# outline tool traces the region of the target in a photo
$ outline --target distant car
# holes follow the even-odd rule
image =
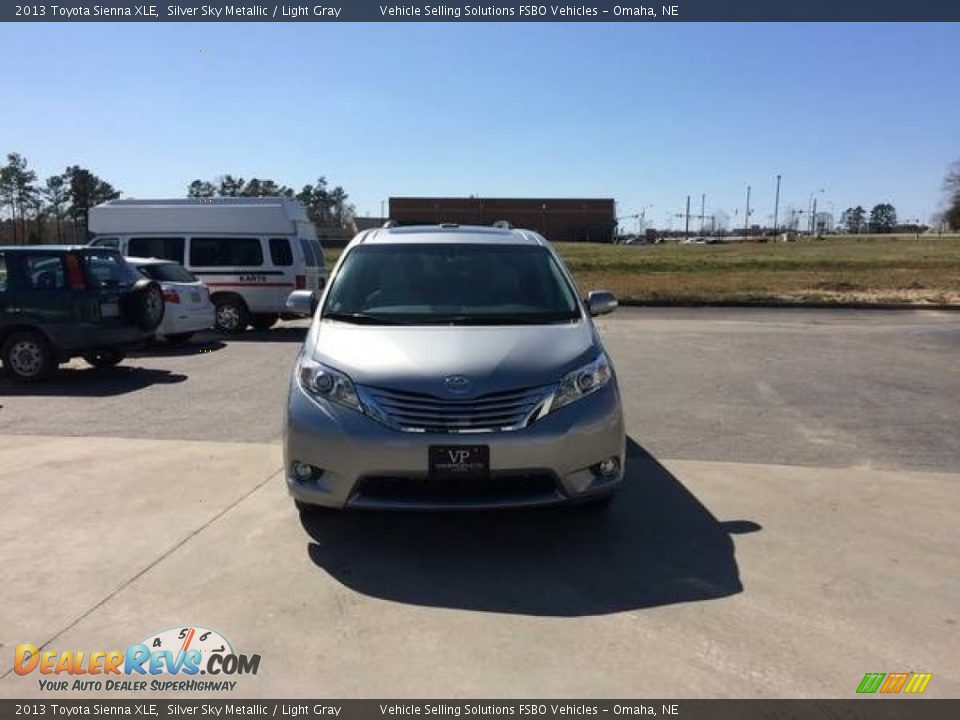
[[[156,332],[170,343],[179,344],[187,342],[196,332],[209,329],[214,327],[216,310],[215,305],[211,302],[208,287],[178,263],[166,260],[135,258],[130,257],[126,259],[142,276],[160,283],[165,303],[165,311],[163,320]]]
[[[49,378],[59,365],[79,355],[96,367],[110,367],[123,361],[126,350],[152,338],[165,315],[161,285],[138,274],[115,249],[67,246],[0,246],[0,357],[5,372],[19,382],[38,382]]]

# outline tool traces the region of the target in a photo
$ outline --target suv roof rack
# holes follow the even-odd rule
[[[492,227],[500,229],[509,230],[513,229],[512,225],[509,221],[505,220],[498,220],[493,223]]]
[[[383,229],[388,229],[400,226],[397,221],[391,219],[384,222],[382,226]]]

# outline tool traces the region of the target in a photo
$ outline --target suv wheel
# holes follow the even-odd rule
[[[144,279],[137,283],[127,299],[127,315],[129,320],[143,330],[148,332],[156,329],[163,320],[165,309],[165,303],[162,290],[158,283]]]
[[[249,323],[249,318],[247,310],[242,301],[237,298],[229,298],[216,299],[215,327],[218,331],[228,334],[235,334],[244,331]]]
[[[11,334],[3,344],[0,354],[6,372],[18,381],[26,383],[37,382],[48,379],[57,367],[56,359],[52,348],[44,336],[37,332],[27,331]]]
[[[82,355],[83,359],[91,365],[97,368],[108,368],[113,367],[120,363],[126,356],[122,351],[114,349],[99,349],[94,351],[88,352]]]

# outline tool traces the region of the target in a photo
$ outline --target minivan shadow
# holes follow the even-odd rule
[[[301,521],[311,538],[307,553],[316,565],[349,588],[370,596],[417,605],[543,616],[585,616],[730,596],[742,591],[730,533],[753,532],[761,528],[750,521],[720,522],[670,473],[633,440],[628,440],[627,478],[625,488],[606,512],[580,508],[450,513],[324,512],[302,516]]]
[[[48,382],[33,384],[20,384],[7,378],[0,377],[0,395],[11,396],[54,397],[104,397],[115,396],[137,391],[155,385],[181,383],[189,378],[185,375],[164,370],[121,366],[106,369],[86,368],[59,368]]]

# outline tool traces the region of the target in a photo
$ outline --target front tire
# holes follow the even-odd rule
[[[0,349],[0,353],[5,371],[17,381],[23,383],[41,382],[48,379],[56,369],[57,362],[53,349],[48,341],[41,333],[33,331],[16,332],[8,337]]]
[[[243,301],[238,298],[229,297],[216,299],[215,328],[220,332],[226,334],[237,334],[244,331],[249,323],[249,314]]]
[[[100,349],[98,350],[85,353],[82,356],[85,361],[94,367],[100,369],[112,368],[122,362],[126,354],[119,350],[113,349]]]

